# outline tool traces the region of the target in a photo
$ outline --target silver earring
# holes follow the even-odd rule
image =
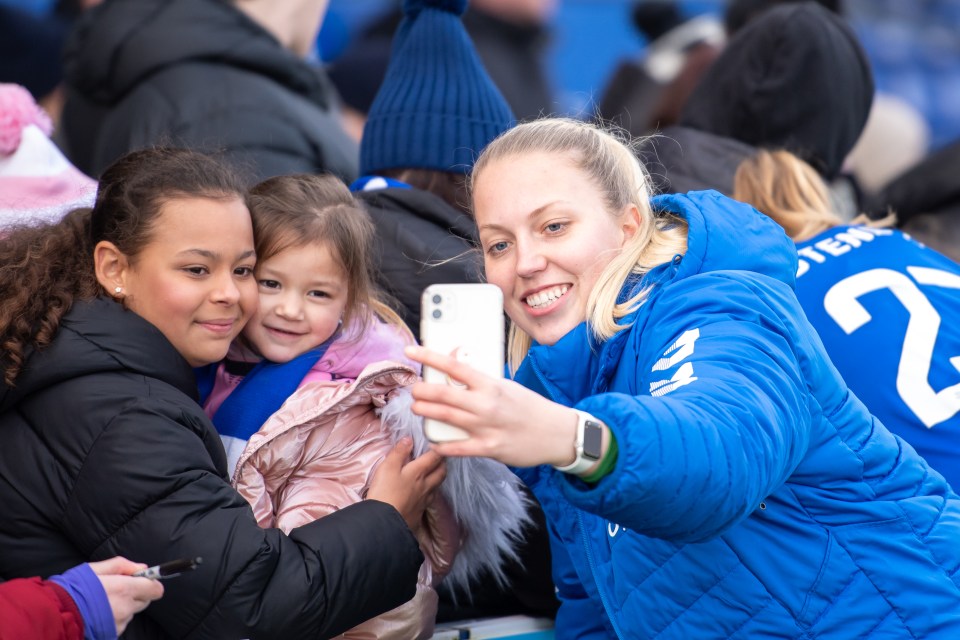
[[[119,295],[122,291],[123,290],[122,287],[118,286],[114,289],[115,293]]]

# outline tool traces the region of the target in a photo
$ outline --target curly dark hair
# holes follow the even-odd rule
[[[107,168],[101,178],[94,208],[74,210],[57,224],[14,228],[0,241],[0,342],[4,383],[13,386],[31,350],[44,348],[53,340],[63,317],[76,301],[91,299],[105,292],[95,276],[93,257],[94,247],[101,241],[109,241],[133,261],[149,242],[162,205],[171,199],[197,197],[218,199],[241,198],[246,202],[246,186],[239,174],[213,156],[186,149],[154,147],[129,153]]]

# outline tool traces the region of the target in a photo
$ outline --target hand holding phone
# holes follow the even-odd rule
[[[421,338],[423,346],[439,353],[450,355],[490,377],[502,378],[504,371],[504,325],[502,292],[492,284],[462,283],[458,284],[434,284],[425,289],[421,298]],[[468,435],[463,430],[435,419],[425,418],[424,433],[432,442],[445,442],[468,439]],[[424,382],[442,384],[460,384],[439,371],[425,365],[423,374]]]

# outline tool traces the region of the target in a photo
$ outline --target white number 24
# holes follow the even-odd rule
[[[905,403],[928,428],[947,420],[960,411],[960,382],[937,392],[929,384],[928,377],[941,318],[938,312],[914,282],[901,272],[880,268],[862,272],[838,282],[825,294],[824,303],[826,311],[848,335],[871,320],[871,316],[857,299],[863,295],[881,289],[889,289],[909,313],[896,382],[897,390]],[[907,272],[920,284],[960,290],[960,276],[942,270],[919,267],[908,267]],[[960,354],[949,358],[950,363],[960,373]]]

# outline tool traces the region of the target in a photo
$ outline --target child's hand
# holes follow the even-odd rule
[[[446,468],[443,458],[435,452],[428,451],[415,460],[410,460],[414,443],[408,438],[404,438],[390,451],[378,467],[371,481],[367,495],[367,499],[375,499],[392,505],[399,511],[410,528],[415,532],[420,528],[425,509],[432,497],[433,492],[442,482],[446,474]]]
[[[464,386],[418,382],[411,387],[414,400],[412,411],[420,416],[433,418],[463,429],[471,437],[459,441],[433,444],[432,448],[444,456],[480,456],[489,457],[509,465],[524,467],[548,464],[562,466],[572,462],[575,454],[574,447],[578,418],[572,409],[551,401],[513,381],[489,377],[455,358],[420,347],[407,347],[404,352],[409,357],[444,373]]]
[[[108,598],[114,618],[117,634],[121,635],[135,614],[146,608],[150,602],[163,596],[164,588],[160,581],[140,577],[133,577],[129,574],[148,568],[147,565],[133,562],[122,557],[118,556],[107,560],[89,563],[91,568],[101,582]]]

